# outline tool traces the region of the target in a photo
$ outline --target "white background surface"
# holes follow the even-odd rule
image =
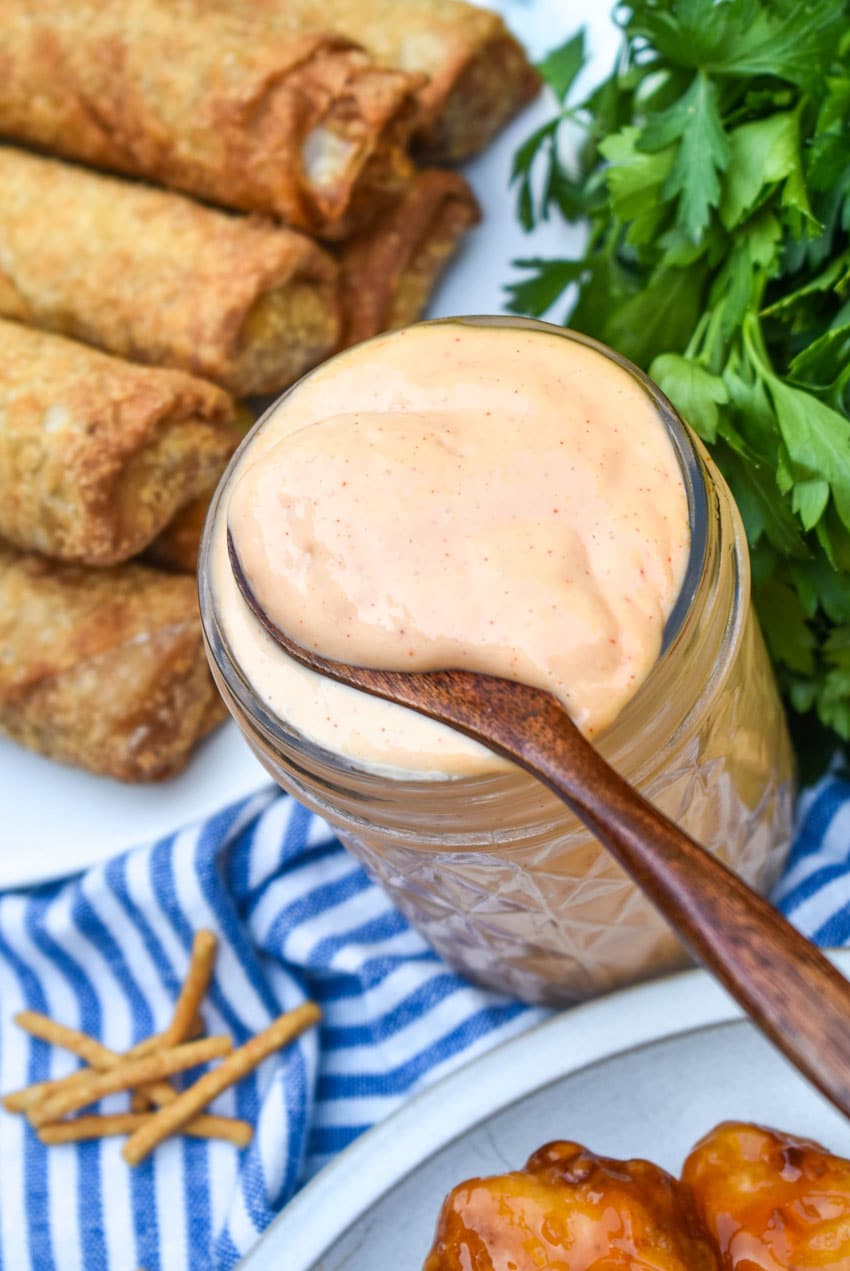
[[[160,785],[130,786],[56,764],[0,739],[0,888],[16,887],[70,874],[132,846],[164,835],[268,784],[268,778],[230,722],[199,747],[184,774]],[[464,169],[479,198],[484,212],[484,222],[471,233],[433,300],[428,316],[502,312],[504,306],[503,285],[512,277],[511,260],[530,255],[568,255],[580,247],[581,231],[553,220],[526,236],[514,215],[515,197],[508,184],[512,158],[517,147],[533,129],[550,117],[552,103],[542,97],[507,128],[489,149]],[[604,75],[612,65],[619,38],[608,16],[608,5],[576,0],[568,5],[552,0],[489,0],[489,7],[499,8],[536,61],[584,23],[593,59],[585,74],[586,84]]]

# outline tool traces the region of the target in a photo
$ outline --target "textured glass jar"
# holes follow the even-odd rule
[[[603,848],[551,793],[518,769],[452,778],[420,778],[368,768],[317,746],[269,711],[241,670],[223,629],[212,581],[210,554],[229,479],[243,451],[239,451],[221,485],[208,518],[200,570],[201,610],[210,663],[225,702],[256,754],[283,788],[330,822],[348,848],[385,887],[398,907],[448,962],[478,982],[535,1002],[562,1004],[683,965],[687,957],[662,919]],[[723,479],[699,443],[650,381],[617,354],[571,332],[559,333],[597,348],[635,376],[651,396],[675,446],[688,492],[692,524],[692,557],[681,595],[667,625],[664,650],[647,680],[597,745],[619,771],[700,842],[762,892],[774,882],[791,839],[793,760],[781,707],[750,600],[748,552],[740,518]],[[473,319],[528,326],[523,320]]]

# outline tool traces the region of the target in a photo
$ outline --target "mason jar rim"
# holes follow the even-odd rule
[[[640,383],[652,402],[667,432],[677,458],[686,494],[691,538],[688,561],[676,601],[665,625],[660,657],[676,638],[689,611],[692,598],[704,569],[707,547],[708,515],[708,499],[704,475],[688,428],[673,404],[649,376],[623,355],[600,341],[570,328],[516,315],[474,315],[455,318],[429,320],[418,325],[461,323],[537,330],[561,336],[593,349],[618,365]]]
[[[688,560],[677,598],[666,621],[659,657],[647,676],[650,680],[684,627],[704,572],[708,548],[709,502],[704,471],[687,424],[660,388],[638,367],[604,343],[573,329],[517,315],[462,315],[419,322],[417,326],[469,325],[527,329],[555,335],[589,347],[621,367],[642,386],[652,402],[673,446],[685,489],[691,535]],[[313,741],[264,706],[256,688],[243,676],[227,642],[223,640],[210,579],[210,553],[214,527],[224,493],[254,437],[280,405],[301,384],[329,364],[331,358],[312,369],[279,395],[261,414],[237,448],[219,482],[207,512],[199,554],[198,587],[202,627],[208,650],[233,697],[248,717],[256,717],[272,736],[283,726],[300,739],[307,748],[355,770],[378,770],[380,764],[361,765],[347,755],[334,753],[321,744]],[[386,331],[356,346],[360,348],[394,333]],[[415,781],[423,778],[411,772],[408,778]],[[346,355],[344,350],[334,358]]]

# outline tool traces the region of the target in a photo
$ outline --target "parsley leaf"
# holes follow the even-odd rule
[[[838,514],[843,524],[850,530],[850,421],[810,394],[786,384],[771,374],[766,380],[776,413],[777,423],[789,456],[792,474],[789,488],[794,489],[798,482],[808,484],[819,477],[832,493]],[[803,528],[809,529],[820,519],[819,515]],[[825,511],[826,499],[822,500],[820,512]]]
[[[508,286],[509,306],[513,311],[536,317],[543,315],[559,298],[567,286],[581,276],[584,267],[581,262],[570,260],[545,260],[529,258],[515,261],[517,266],[530,272],[528,277],[522,281]]]
[[[791,201],[802,199],[806,212],[810,215],[803,185],[801,192],[801,165],[797,114],[787,110],[740,126],[730,135],[730,161],[725,180],[719,216],[725,228],[730,230],[743,221],[752,210],[763,191],[775,183],[796,177],[796,183],[786,196]]]
[[[675,354],[662,354],[653,360],[649,371],[650,375],[666,395],[676,402],[678,408],[704,440],[711,442],[717,441],[720,420],[719,406],[729,403],[729,392],[721,377],[712,374],[696,362]]]
[[[577,35],[543,61],[543,71],[559,102],[558,113],[519,150],[515,167],[520,216],[529,225],[557,210],[568,219],[589,218],[588,246],[580,258],[516,262],[524,273],[509,288],[511,308],[539,316],[562,298],[571,325],[612,345],[649,372],[708,444],[740,507],[750,543],[755,602],[786,701],[804,715],[807,739],[815,726],[850,741],[850,81],[850,0],[624,0],[616,10],[625,41],[611,76],[583,101],[574,101],[584,44]],[[565,143],[579,125],[582,134],[575,158],[564,164]]]
[[[711,208],[717,206],[720,200],[720,175],[729,161],[729,144],[718,112],[716,87],[706,75],[699,72],[686,92],[666,111],[647,124],[642,133],[642,148],[651,152],[675,143],[677,149],[662,192],[667,200],[678,199],[677,223],[694,242],[699,241],[702,232],[708,223]]]
[[[554,50],[538,65],[538,69],[546,82],[553,90],[559,101],[563,102],[584,64],[585,58],[585,48],[584,31],[580,30],[576,35]]]

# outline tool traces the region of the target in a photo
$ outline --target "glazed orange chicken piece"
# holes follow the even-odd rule
[[[720,1266],[680,1184],[661,1168],[642,1160],[619,1161],[596,1156],[573,1142],[553,1142],[533,1153],[524,1170],[484,1179],[472,1179],[455,1187],[444,1202],[433,1247],[423,1271],[702,1271],[720,1271]]]
[[[722,1123],[697,1144],[685,1162],[682,1179],[691,1192],[703,1220],[720,1249],[722,1271],[848,1271],[850,1267],[850,1161],[835,1156],[814,1143],[747,1123]]]

